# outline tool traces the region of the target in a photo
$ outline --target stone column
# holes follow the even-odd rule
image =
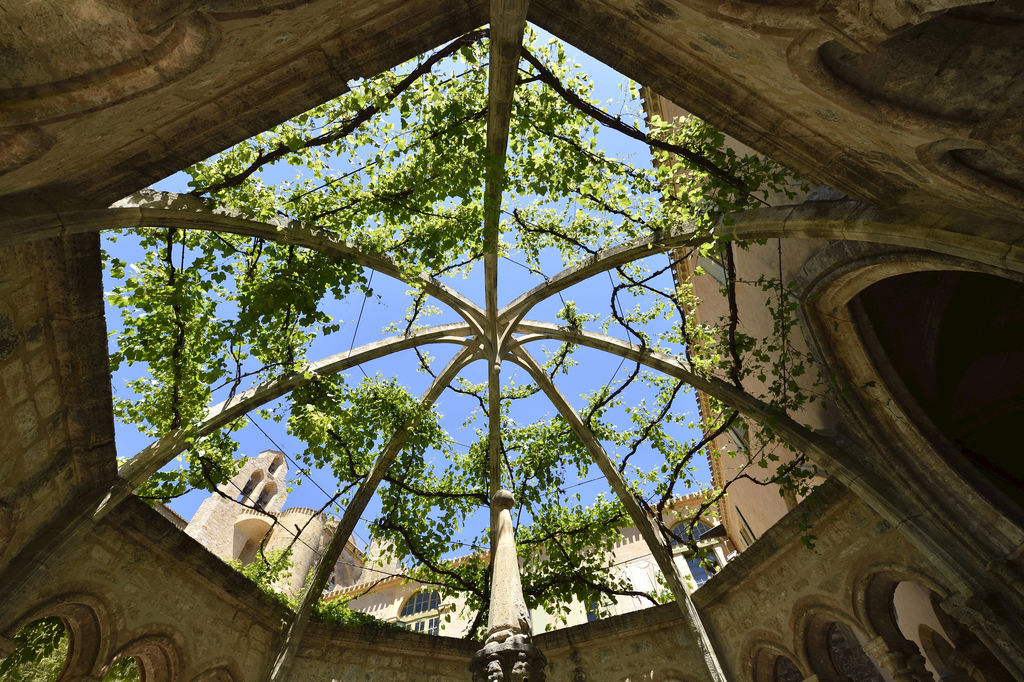
[[[494,539],[493,552],[491,594],[486,642],[483,647],[474,654],[469,665],[474,682],[545,682],[546,658],[530,640],[531,622],[523,596],[517,555],[514,542],[510,512],[515,500],[509,491],[499,490],[491,500]]]
[[[863,649],[872,659],[887,670],[895,682],[934,682],[934,678],[925,666],[925,660],[913,642],[908,641],[904,642],[904,646],[899,648],[891,647],[882,636],[877,636],[864,644]]]

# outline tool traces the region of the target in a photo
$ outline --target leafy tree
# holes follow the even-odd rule
[[[541,392],[538,383],[501,386],[500,415],[489,415],[488,386],[457,379],[449,388],[476,401],[477,441],[459,450],[434,409],[421,404],[396,379],[376,376],[355,383],[341,375],[313,377],[307,363],[311,340],[338,333],[341,324],[330,314],[331,300],[372,292],[371,280],[358,262],[264,238],[153,227],[129,231],[146,254],[132,266],[111,256],[107,264],[118,283],[108,298],[125,321],[111,354],[114,370],[141,362],[146,372],[130,382],[131,396],[117,398],[117,416],[155,437],[180,428],[193,434],[182,469],[155,474],[139,493],[165,500],[194,487],[213,489],[237,471],[232,433],[245,419],[204,438],[196,430],[213,396],[294,371],[310,378],[274,416],[307,444],[299,463],[333,472],[338,489],[326,507],[344,508],[393,433],[412,423],[411,435],[379,491],[383,509],[373,528],[415,579],[464,596],[480,624],[488,601],[488,568],[482,554],[455,560],[463,546],[454,538],[488,502],[488,418],[501,419],[501,482],[516,493],[520,555],[529,557],[523,579],[527,600],[558,615],[574,601],[608,603],[613,595],[634,594],[610,564],[608,551],[628,517],[620,500],[602,497],[590,501],[571,489],[591,472],[591,455],[562,415],[520,423],[511,407]],[[780,279],[764,277],[759,285],[774,295],[775,334],[763,340],[739,332],[732,249],[744,246],[718,240],[714,227],[728,214],[790,190],[795,181],[783,168],[761,157],[733,153],[720,133],[695,118],[681,126],[654,119],[647,132],[639,122],[610,114],[591,99],[592,81],[555,40],[543,43],[528,30],[514,96],[504,180],[498,255],[547,279],[554,268],[571,267],[619,243],[692,224],[702,253],[725,253],[731,315],[715,324],[697,324],[689,313],[697,303],[690,286],[661,284],[675,261],[693,252],[675,253],[668,263],[648,259],[623,263],[610,271],[612,290],[608,311],[582,310],[578,302],[565,299],[559,317],[567,330],[616,331],[641,347],[686,359],[701,376],[725,378],[741,390],[747,377],[776,376],[758,398],[784,416],[807,400],[795,379],[810,368],[787,340],[795,318]],[[422,277],[464,276],[484,258],[484,178],[487,153],[488,32],[483,28],[386,73],[351,84],[350,91],[188,169],[193,195],[259,220],[290,217],[391,263],[414,288],[407,315],[392,331],[409,334],[433,312]],[[677,402],[690,389],[682,381],[643,369],[638,361],[602,388],[584,396],[583,422],[612,450],[627,487],[654,512],[668,543],[674,496],[697,486],[698,461],[711,439],[744,422],[737,410],[713,400],[700,437],[679,436],[690,421]],[[644,141],[656,151],[652,166],[612,157],[597,142],[603,128]],[[568,341],[548,356],[542,367],[550,378],[562,377],[576,365],[578,344]],[[776,469],[767,445],[778,440],[770,424],[761,424],[750,463]],[[777,468],[772,480],[800,488],[806,479],[798,461]],[[298,169],[295,180],[271,183],[265,172],[277,163]],[[725,489],[707,490],[706,503],[691,517],[711,512]],[[658,466],[636,467],[640,452],[654,453]],[[437,375],[430,356],[417,347],[423,371]],[[628,387],[642,387],[642,400],[626,400]],[[257,570],[262,581],[276,569],[273,564]],[[639,89],[629,83],[627,98],[636,103]],[[469,544],[486,547],[484,533]]]
[[[41,618],[26,626],[12,638],[15,647],[12,653],[0,662],[0,678],[14,682],[25,682],[52,681],[57,679],[63,669],[67,657],[69,641],[66,629],[60,618],[56,617]]]
[[[60,677],[67,659],[70,642],[66,627],[60,617],[48,617],[33,621],[12,638],[15,645],[14,651],[0,662],[0,679],[10,682],[53,682]],[[103,682],[138,682],[140,675],[138,665],[132,657],[121,657],[110,666],[103,678]]]

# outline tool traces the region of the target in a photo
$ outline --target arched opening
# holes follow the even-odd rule
[[[277,491],[277,485],[272,481],[268,481],[264,486],[260,494],[255,503],[256,508],[261,509],[265,509]]]
[[[66,626],[60,617],[52,616],[36,620],[23,627],[12,639],[15,647],[11,654],[0,661],[0,679],[10,682],[49,682],[58,679],[67,664],[70,640]]]
[[[11,637],[16,646],[15,651],[3,661],[5,665],[14,665],[20,660],[18,650],[22,644],[30,660],[36,660],[36,656],[53,656],[63,664],[55,671],[60,679],[76,679],[93,674],[102,653],[106,656],[105,645],[111,637],[109,630],[100,624],[107,623],[105,606],[89,594],[64,594],[53,598],[16,621],[13,627],[21,628],[16,634],[0,633]],[[0,673],[0,680],[20,679]],[[45,677],[27,677],[22,679],[48,679]],[[63,653],[54,654],[55,650]]]
[[[130,642],[123,648],[103,679],[110,682],[135,682],[140,679],[149,682],[173,682],[179,678],[179,656],[177,647],[172,639],[163,635],[146,635]]]
[[[828,653],[833,669],[837,674],[845,676],[849,679],[867,682],[883,682],[885,678],[877,666],[864,651],[861,644],[856,635],[848,625],[836,622],[831,624],[826,630],[826,641],[828,648]]]
[[[248,516],[239,520],[235,523],[234,530],[232,557],[238,560],[244,565],[251,563],[256,557],[260,546],[271,527],[270,521],[265,518]]]
[[[278,456],[273,459],[268,469],[268,473],[272,475],[274,474],[284,461],[282,456]]]
[[[241,490],[236,500],[243,503],[250,495],[262,479],[263,475],[261,471],[257,471],[252,474]]]
[[[824,608],[819,611],[815,611],[806,622],[803,638],[807,657],[812,673],[818,675],[820,679],[847,679],[865,682],[887,682],[889,678],[865,651],[864,645],[867,638],[865,634],[851,626],[852,618],[845,620],[841,614]]]
[[[965,626],[949,615],[940,605],[942,598],[933,588],[910,576],[893,571],[880,573],[872,577],[867,588],[865,600],[866,614],[873,628],[877,633],[890,663],[911,671],[924,678],[931,675],[945,680],[944,671],[952,671],[967,675],[966,679],[1003,682],[1014,679],[985,645]],[[945,648],[947,644],[952,647],[952,653]]]
[[[407,599],[399,614],[398,624],[406,629],[427,634],[435,635],[439,634],[440,618],[440,594],[435,590],[420,590]]]
[[[133,656],[120,656],[108,667],[107,671],[102,678],[102,682],[137,682],[142,679],[138,662]],[[152,678],[146,677],[147,682]]]
[[[764,645],[754,653],[752,676],[753,682],[802,682],[806,677],[790,655],[772,645]]]
[[[898,398],[914,407],[910,410],[950,465],[995,505],[1020,520],[1024,518],[1024,458],[1020,457],[1015,437],[1016,427],[1024,416],[1024,283],[982,273],[946,270],[913,272],[884,279],[864,289],[852,302],[871,330],[863,335],[875,362]]]

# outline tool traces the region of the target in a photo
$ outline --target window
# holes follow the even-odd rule
[[[728,434],[739,452],[749,452],[750,447],[749,440],[749,429],[746,423],[738,419],[728,430]]]
[[[671,529],[671,544],[673,548],[686,548],[690,539],[697,541],[703,533],[711,529],[706,523],[698,520],[694,524],[690,529],[688,522],[684,521],[677,524]]]
[[[272,474],[276,471],[283,461],[281,457],[276,457],[272,462],[268,469],[268,473]]]
[[[702,558],[696,555],[689,555],[686,560],[692,576],[697,587],[703,585],[713,574],[713,567],[717,567],[717,562],[712,554]]]
[[[685,553],[686,562],[697,587],[703,585],[711,576],[718,565],[713,554],[709,551],[707,556],[703,557],[690,551],[691,542],[698,542],[702,534],[710,530],[710,526],[698,519],[691,528],[688,521],[682,521],[673,528],[672,547],[676,554]],[[681,539],[674,537],[679,535]]]
[[[598,614],[599,602],[595,601],[587,601],[585,604],[587,622],[593,622],[599,620],[600,618]]]
[[[416,632],[423,633],[430,635],[439,635],[439,615],[434,617],[426,618],[413,622],[399,622],[399,624],[406,629]]]
[[[748,548],[757,539],[742,513],[738,505],[734,508],[741,523],[741,527],[740,531],[741,537]]]
[[[323,593],[325,595],[331,592],[337,585],[337,580],[336,575],[332,574],[324,588]]]
[[[727,276],[726,271],[722,263],[711,257],[700,256],[697,261],[699,266],[722,287],[727,286]]]
[[[268,482],[264,487],[259,497],[255,503],[255,506],[260,509],[264,509],[265,507],[274,496],[276,493],[276,488],[273,484]]]
[[[411,631],[434,635],[439,635],[439,624],[440,596],[437,591],[431,591],[421,590],[408,599],[401,610],[398,624]]]
[[[255,472],[250,478],[243,487],[237,499],[240,502],[245,500],[254,489],[262,477],[260,472]]]

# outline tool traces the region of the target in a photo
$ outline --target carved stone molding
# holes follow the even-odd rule
[[[70,4],[79,12],[69,11],[59,19],[63,25],[74,26],[73,33],[96,33],[107,36],[104,54],[99,55],[83,46],[78,50],[71,49],[59,58],[51,56],[45,70],[39,68],[27,53],[21,61],[8,65],[8,79],[20,84],[0,90],[0,115],[7,126],[57,121],[122,102],[185,76],[204,62],[216,44],[218,34],[213,24],[200,14],[182,17],[153,36],[136,24],[128,12],[90,6],[89,1]],[[46,16],[28,15],[18,18],[30,25],[36,21],[46,21]],[[103,66],[81,71],[82,62],[93,64],[107,62]]]
[[[523,634],[515,634],[503,641],[490,641],[473,656],[469,665],[473,682],[544,682],[546,678],[545,668],[547,661],[540,649],[531,643],[528,636]]]

